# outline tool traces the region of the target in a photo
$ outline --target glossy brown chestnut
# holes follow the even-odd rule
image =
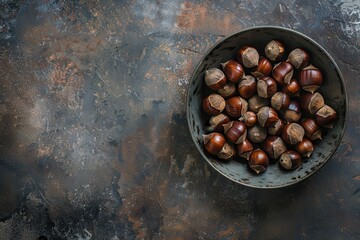
[[[267,168],[269,165],[269,159],[267,155],[263,150],[259,149],[254,149],[256,150],[253,150],[249,157],[249,167],[257,174],[263,173]]]
[[[325,104],[324,106],[317,111],[315,115],[315,119],[319,126],[322,127],[329,128],[333,128],[333,126],[337,118],[337,114],[335,110],[331,107]]]
[[[257,86],[257,92],[260,97],[267,98],[271,98],[277,91],[277,85],[276,81],[272,78],[268,76],[261,77],[263,78],[258,79]]]
[[[243,67],[250,68],[257,66],[259,61],[259,55],[258,51],[254,48],[249,46],[244,46],[240,48],[237,53],[237,60],[245,66]]]
[[[322,130],[315,120],[311,118],[306,118],[300,123],[303,128],[304,128],[305,132],[305,137],[308,138],[312,141],[319,139],[321,140],[322,138]]]
[[[299,96],[300,90],[301,92],[301,87],[298,81],[294,78],[292,78],[288,84],[284,86],[283,87],[282,92],[286,93],[291,97],[295,96]]]
[[[238,119],[243,122],[245,122],[243,123],[247,126],[245,127],[250,127],[254,126],[257,122],[257,116],[254,112],[250,111],[248,111],[244,113],[241,118]]]
[[[323,81],[323,76],[321,71],[317,68],[312,65],[310,65],[301,70],[299,77],[299,83],[303,90],[313,93],[322,85]]]
[[[217,115],[221,113],[224,109],[226,104],[224,98],[218,94],[211,94],[203,99],[203,110],[209,115]]]
[[[266,106],[265,106],[261,108],[257,114],[258,123],[263,127],[267,128],[275,125],[279,118],[277,113],[273,108]]]
[[[286,151],[287,150],[285,142],[279,137],[277,136],[268,136],[262,143],[261,145],[263,150],[265,151],[270,158],[274,159],[278,159],[280,155]]]
[[[223,63],[221,63],[224,73],[228,80],[232,82],[237,83],[243,78],[244,74],[244,69],[240,63],[234,60],[228,60],[227,62]]]
[[[285,48],[283,44],[280,41],[276,40],[271,40],[265,47],[265,55],[272,61],[280,61],[283,57],[285,53]]]
[[[249,160],[249,157],[251,153],[253,150],[253,146],[251,142],[247,139],[245,139],[242,143],[238,144],[235,145],[237,154],[239,157],[244,158],[247,160]]]
[[[224,129],[224,133],[226,137],[229,141],[233,143],[238,144],[244,141],[247,135],[247,129],[244,123],[240,121],[232,121],[223,125]]]
[[[272,67],[273,68],[271,63],[268,59],[264,57],[260,57],[258,65],[251,69],[251,73],[254,77],[259,78],[270,75],[272,71]]]
[[[227,80],[225,74],[220,69],[216,68],[212,68],[205,71],[205,82],[208,87],[214,90],[220,89],[226,84]]]
[[[221,150],[216,154],[220,159],[227,160],[227,161],[231,159],[236,155],[236,151],[234,145],[230,143],[226,142],[225,143]]]
[[[289,63],[285,62],[281,62],[277,64],[276,64],[273,69],[272,71],[272,75],[278,84],[282,85],[289,84],[291,79],[293,75],[293,66]]]
[[[253,143],[259,143],[265,140],[267,136],[267,129],[257,124],[256,123],[253,127],[249,128],[248,127],[247,134],[247,138]]]
[[[290,104],[291,100],[288,94],[281,92],[277,92],[271,97],[271,101],[270,101],[272,108],[273,108],[277,111],[281,110],[282,109],[288,109],[288,108]]]
[[[252,76],[250,75],[246,75],[240,82],[238,86],[238,89],[239,95],[245,99],[248,99],[255,95],[257,89],[256,86],[256,79]]]
[[[225,98],[229,98],[233,96],[235,96],[235,95],[237,91],[235,84],[236,83],[231,82],[227,82],[224,86],[223,88],[217,90],[218,94]]]
[[[253,112],[258,113],[258,112],[262,107],[270,105],[269,104],[269,99],[259,97],[257,94],[255,95],[249,99],[248,100],[248,109]]]
[[[280,111],[280,115],[283,120],[288,123],[291,122],[298,122],[300,119],[302,115],[300,105],[297,101],[293,100],[292,100],[289,105],[288,108]]]
[[[306,157],[309,158],[313,152],[314,150],[314,146],[312,142],[309,139],[305,138],[301,141],[301,142],[295,145],[295,149],[302,157]]]
[[[305,134],[305,132],[301,125],[300,125],[297,123],[291,123],[286,125],[285,125],[282,131],[281,136],[281,137],[284,141],[286,143],[290,145],[294,145],[302,141]]]
[[[296,48],[289,53],[288,57],[287,62],[291,63],[295,69],[300,69],[307,66],[309,62],[309,54],[304,50],[300,48]]]
[[[225,109],[227,114],[232,117],[237,118],[238,118],[247,111],[248,107],[248,104],[246,100],[238,96],[233,96],[235,97],[232,97],[227,100],[226,101]]]
[[[223,132],[224,130],[222,125],[230,122],[230,118],[226,115],[222,113],[219,114],[215,116],[212,116],[209,121],[209,126],[205,129],[209,132],[213,132],[214,131],[219,132]]]
[[[323,96],[318,92],[312,93],[304,91],[304,92],[301,93],[299,101],[301,107],[303,111],[304,111],[307,113],[312,115],[316,113],[320,108],[324,106],[325,102]]]
[[[280,135],[285,125],[284,121],[281,119],[279,119],[275,124],[275,125],[268,128],[268,134],[271,135]]]
[[[210,154],[214,154],[214,155],[221,151],[226,141],[224,135],[223,135],[220,133],[215,132],[205,135],[203,135],[204,146],[208,153],[209,152]]]
[[[300,155],[300,154],[295,151],[291,150],[286,150],[280,157],[279,162],[280,164],[284,169],[291,170],[298,168],[302,163],[302,159]]]

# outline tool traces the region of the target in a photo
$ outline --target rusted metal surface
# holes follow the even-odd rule
[[[360,200],[359,119],[358,104],[360,100],[358,80],[360,76],[360,2],[350,0],[318,1],[116,1],[72,1],[64,0],[14,1],[2,0],[0,4],[0,204],[0,239],[360,239]],[[227,35],[244,28],[257,25],[279,25],[297,30],[313,38],[334,57],[344,76],[349,97],[349,118],[344,140],[334,156],[321,171],[299,185],[290,188],[268,191],[251,189],[232,183],[212,170],[199,155],[191,140],[186,121],[186,92],[190,76],[197,63],[209,47]]]

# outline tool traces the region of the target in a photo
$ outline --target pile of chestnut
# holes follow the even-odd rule
[[[259,56],[258,50],[250,46],[242,46],[236,53],[236,60],[228,60],[219,67],[206,70],[204,79],[207,86],[213,91],[203,99],[203,110],[209,117],[209,123],[206,129],[207,133],[203,137],[203,143],[206,150],[221,159],[227,161],[238,157],[246,159],[250,168],[258,174],[264,172],[269,165],[270,161],[278,161],[283,168],[290,170],[298,168],[302,163],[304,158],[310,158],[317,141],[322,140],[322,128],[332,128],[337,118],[337,113],[332,107],[326,104],[322,95],[318,90],[323,85],[323,75],[321,71],[310,63],[310,56],[306,50],[299,48],[293,49],[286,57],[284,44],[277,40],[273,40],[266,44],[264,51],[265,57]]]

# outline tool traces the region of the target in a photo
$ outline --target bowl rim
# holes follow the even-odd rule
[[[261,189],[277,189],[292,186],[298,183],[302,182],[307,179],[318,171],[313,171],[308,174],[302,178],[296,181],[276,186],[257,186],[250,184],[245,183],[230,177],[215,167],[203,152],[203,151],[197,143],[195,138],[191,131],[191,124],[189,120],[190,116],[190,110],[189,106],[190,102],[190,94],[189,94],[192,82],[195,81],[194,77],[200,66],[206,57],[220,44],[221,44],[228,39],[242,33],[262,29],[273,29],[287,31],[304,38],[313,44],[321,50],[329,59],[334,65],[336,72],[337,72],[344,90],[345,100],[344,122],[343,127],[338,140],[328,156],[319,166],[318,164],[318,169],[322,168],[333,156],[342,141],[345,131],[347,127],[348,105],[348,96],[346,88],[345,81],[339,67],[335,61],[329,53],[318,43],[314,40],[308,36],[296,30],[280,26],[270,25],[261,25],[247,28],[241,30],[228,35],[219,41],[215,43],[204,53],[202,57],[198,62],[191,75],[190,80],[188,84],[186,100],[187,120],[188,128],[193,142],[201,155],[211,167],[223,176],[228,179],[238,184],[252,188]]]

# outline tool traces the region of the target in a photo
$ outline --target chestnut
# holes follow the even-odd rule
[[[237,83],[243,78],[244,74],[244,70],[241,64],[238,62],[234,60],[228,60],[227,62],[223,63],[221,63],[224,73],[228,80],[232,82]]]
[[[284,141],[286,143],[290,145],[294,145],[302,141],[305,134],[305,132],[301,125],[300,125],[297,123],[291,123],[286,125],[285,125],[282,131],[281,136],[281,137]]]
[[[302,115],[300,105],[297,101],[293,100],[292,100],[289,105],[288,108],[280,111],[280,115],[282,119],[286,122],[298,122],[300,119]]]
[[[253,113],[258,113],[258,112],[262,107],[270,105],[269,104],[269,99],[263,98],[262,98],[256,94],[257,95],[255,95],[249,99],[248,100],[248,108],[249,110],[255,112]]]
[[[253,143],[259,143],[265,140],[267,136],[267,129],[257,124],[256,124],[252,127],[247,129],[247,138]]]
[[[261,145],[263,150],[265,151],[270,158],[274,159],[278,159],[280,155],[286,151],[287,150],[285,142],[279,137],[277,136],[269,136],[263,141]]]
[[[226,104],[224,98],[218,94],[211,94],[203,99],[203,110],[209,115],[217,115],[221,113],[224,109]]]
[[[208,153],[209,152],[210,154],[214,154],[214,155],[221,151],[226,141],[224,135],[223,135],[220,133],[215,132],[205,135],[203,135],[204,146]]]
[[[269,159],[267,155],[263,150],[259,149],[256,149],[252,151],[249,157],[249,161],[248,163],[250,168],[257,174],[259,174],[265,171],[269,165]]]
[[[245,122],[243,123],[247,126],[245,127],[250,127],[254,126],[257,122],[257,116],[254,112],[250,111],[248,111],[244,113],[241,118],[238,119],[243,122]]]
[[[259,55],[258,51],[254,48],[249,46],[244,46],[240,48],[237,53],[237,60],[241,63],[247,68],[251,68],[257,66],[259,61]]]
[[[298,168],[302,163],[302,159],[299,153],[295,151],[291,150],[286,150],[280,157],[279,162],[282,167],[287,170],[292,170]]]
[[[285,48],[283,44],[280,41],[276,40],[271,40],[265,47],[265,55],[272,61],[280,61],[283,57],[285,53]]]
[[[324,106],[317,111],[315,115],[315,119],[317,123],[320,127],[331,128],[333,128],[333,126],[337,118],[337,114],[335,110],[329,106],[325,104]]]
[[[278,111],[282,109],[286,109],[289,107],[291,100],[288,94],[281,92],[277,92],[271,97],[271,101],[270,101],[272,108],[273,108]]]
[[[321,140],[322,138],[322,130],[315,120],[311,118],[306,118],[300,123],[301,125],[304,129],[305,133],[305,137],[306,137],[313,141],[319,139]]]
[[[281,85],[288,84],[289,84],[291,79],[293,76],[293,68],[291,64],[286,62],[281,62],[277,64],[276,64],[273,69],[272,71],[272,75],[276,82]]]
[[[208,132],[212,132],[214,131],[219,132],[223,132],[223,130],[224,130],[222,125],[230,122],[230,118],[226,115],[222,113],[219,114],[215,116],[212,116],[209,121],[209,125],[210,124],[206,129]]]
[[[261,108],[257,114],[258,123],[263,127],[270,127],[275,125],[279,118],[277,113],[273,108],[266,106],[265,106]]]
[[[224,133],[226,137],[229,141],[233,143],[238,144],[244,141],[247,135],[247,129],[244,123],[240,121],[232,121],[223,125],[224,129]]]
[[[323,96],[318,92],[313,93],[307,92],[302,92],[300,96],[300,100],[299,100],[301,108],[307,113],[312,115],[316,113],[320,108],[324,106],[325,102]]]
[[[236,155],[236,151],[234,146],[231,144],[227,142],[226,141],[222,148],[216,155],[221,159],[225,160],[229,160],[235,156]]]
[[[304,50],[300,48],[296,48],[289,53],[287,61],[288,62],[293,65],[294,68],[296,69],[300,69],[307,66],[309,62],[309,54]]]
[[[265,98],[269,98],[273,96],[277,91],[277,85],[276,81],[272,78],[268,76],[261,77],[263,78],[258,79],[257,86],[257,92],[259,96]]]
[[[251,153],[253,150],[253,146],[251,142],[247,139],[246,138],[243,142],[235,145],[237,154],[239,157],[244,158],[247,160],[249,160],[249,157]]]
[[[268,128],[268,134],[271,135],[280,135],[285,125],[284,121],[281,119],[279,119],[275,124],[275,125]]]
[[[298,81],[294,78],[292,78],[288,84],[284,86],[283,85],[282,92],[283,92],[287,94],[291,97],[295,96],[299,96],[300,90],[301,92],[301,87]]]
[[[251,73],[254,77],[259,78],[270,75],[272,71],[272,67],[273,68],[271,63],[268,59],[264,57],[260,57],[258,65],[251,69]]]
[[[309,65],[301,70],[299,77],[299,83],[303,90],[313,93],[322,85],[323,81],[323,76],[321,71],[317,68],[312,65]]]
[[[299,143],[295,145],[295,149],[302,157],[306,157],[309,158],[313,152],[314,151],[314,147],[312,142],[308,139],[307,138],[303,138],[303,140]]]
[[[218,94],[225,98],[229,98],[235,95],[237,90],[236,91],[236,87],[234,83],[232,82],[227,82],[222,88],[217,90]]]
[[[249,75],[246,75],[240,82],[238,86],[238,89],[239,95],[245,99],[248,99],[255,95],[257,89],[256,88],[256,80],[253,76]]]
[[[220,89],[221,88],[226,84],[227,80],[225,74],[220,69],[216,68],[212,68],[205,71],[205,82],[208,87],[214,90]]]
[[[225,109],[227,114],[232,117],[237,118],[238,118],[247,111],[248,108],[248,104],[246,100],[238,96],[233,96],[235,97],[232,97],[227,100],[226,99]]]

